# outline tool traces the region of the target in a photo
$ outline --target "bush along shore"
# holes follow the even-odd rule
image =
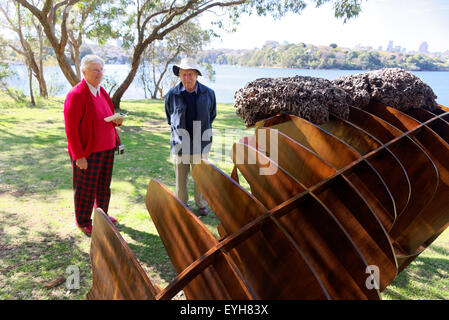
[[[321,46],[307,45],[303,43],[297,44],[285,44],[281,45],[276,42],[269,42],[262,47],[251,50],[234,50],[224,49],[206,50],[200,53],[200,57],[202,61],[213,64],[225,64],[252,67],[272,67],[283,68],[316,69],[361,70],[373,70],[381,68],[399,68],[411,71],[449,71],[449,54],[402,53],[404,52],[379,51],[364,49],[357,50],[355,49],[341,48],[334,44],[327,46]]]

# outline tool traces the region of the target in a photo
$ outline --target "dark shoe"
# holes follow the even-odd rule
[[[111,216],[108,216],[110,221],[115,224],[116,222],[117,224],[117,219]]]
[[[90,236],[92,232],[92,225],[90,225],[82,227],[78,225],[76,226],[87,235]]]
[[[198,211],[198,216],[208,216],[209,213],[207,207],[202,207],[204,208],[199,208]]]

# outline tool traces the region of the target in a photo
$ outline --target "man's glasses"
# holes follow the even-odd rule
[[[91,72],[96,73],[102,73],[105,71],[102,69],[90,69]]]

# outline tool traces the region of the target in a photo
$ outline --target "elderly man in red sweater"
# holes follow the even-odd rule
[[[113,104],[105,89],[99,85],[102,81],[104,61],[96,55],[86,55],[81,61],[81,68],[84,78],[80,83],[73,87],[67,95],[64,106],[65,130],[68,143],[68,152],[72,161],[74,199],[76,224],[85,234],[90,235],[92,231],[92,224],[91,215],[94,206],[100,208],[107,214],[111,194],[110,187],[113,169],[114,153],[119,140],[116,128],[122,124],[123,118],[118,118],[108,122],[104,119],[115,115]],[[110,215],[110,220],[114,223],[118,221]]]

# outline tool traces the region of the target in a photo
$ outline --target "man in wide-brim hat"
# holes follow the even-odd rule
[[[179,76],[179,71],[180,69],[189,70],[195,70],[199,76],[203,76],[202,75],[197,65],[193,59],[189,58],[185,58],[183,59],[182,59],[180,64],[176,65],[177,64],[173,65],[173,71],[176,76]]]
[[[211,147],[212,139],[212,123],[216,116],[216,100],[214,91],[206,86],[197,81],[198,76],[202,76],[198,66],[194,60],[190,58],[183,58],[180,63],[173,66],[173,71],[175,75],[179,77],[181,81],[167,93],[165,100],[165,109],[168,123],[171,127],[171,150],[173,157],[176,179],[176,195],[183,203],[187,205],[188,197],[188,190],[187,186],[189,170],[199,163],[201,159],[207,159]],[[198,216],[205,216],[208,214],[207,203],[202,196],[198,188],[194,183],[194,191],[195,203],[198,209]]]

